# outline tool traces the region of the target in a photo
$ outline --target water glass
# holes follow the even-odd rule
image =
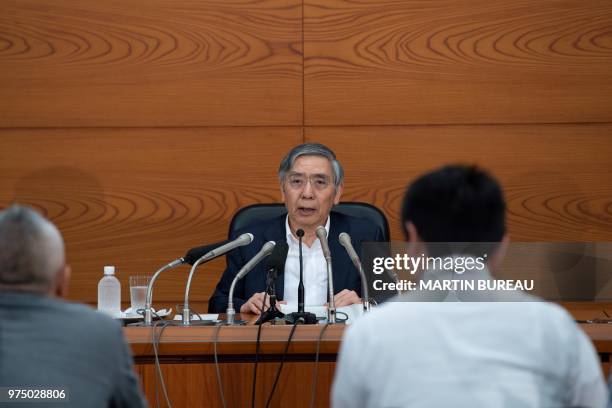
[[[132,313],[137,313],[141,309],[145,308],[147,289],[150,280],[150,276],[139,275],[129,276],[131,308]]]

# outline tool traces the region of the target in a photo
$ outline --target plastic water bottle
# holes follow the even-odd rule
[[[114,317],[119,317],[121,310],[120,308],[121,304],[121,286],[120,282],[115,275],[115,266],[104,266],[104,277],[99,281],[98,288],[98,310],[108,314]]]

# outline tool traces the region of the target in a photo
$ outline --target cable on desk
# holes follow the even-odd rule
[[[173,407],[168,396],[166,387],[164,379],[159,360],[159,342],[161,338],[166,327],[167,327],[173,323],[170,321],[159,320],[155,322],[154,321],[152,333],[153,339],[153,345],[155,361],[156,371],[156,379],[159,378],[162,389],[166,403],[168,408]],[[159,401],[158,388],[156,385],[156,392],[155,396],[156,402],[156,406],[159,406]],[[161,329],[158,336],[156,336],[156,330],[161,325]]]
[[[226,408],[226,400],[225,402],[223,387],[221,379],[220,370],[218,359],[218,354],[217,347],[220,329],[221,329],[222,325],[221,323],[218,323],[215,328],[213,341],[214,355],[215,367],[218,387],[221,400],[223,408]]]
[[[293,325],[288,338],[279,367],[277,371],[274,383],[266,404],[266,408],[268,408],[272,399],[275,390],[288,352],[288,349],[292,339],[297,326],[299,323],[303,323],[303,318],[299,318]]]
[[[324,333],[328,327],[330,323],[325,323],[320,332],[317,341],[315,359],[315,364],[313,370],[313,382],[311,400],[310,406],[311,408],[315,406],[316,392],[317,385],[318,369],[319,358],[320,346]]]
[[[260,312],[260,316],[264,313],[265,309],[265,303],[267,299],[268,294],[268,290],[266,288],[266,291],[264,293],[264,297],[262,305],[258,308]]]
[[[253,374],[252,391],[252,397],[251,408],[255,408],[256,386],[257,371],[258,365],[258,360],[260,348],[260,344],[261,332],[263,324],[259,324],[258,327],[257,333],[256,346],[254,366]],[[264,301],[265,303],[265,296]]]

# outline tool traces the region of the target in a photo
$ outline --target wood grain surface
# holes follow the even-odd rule
[[[175,407],[222,407],[214,364],[195,364],[162,364],[162,370],[171,402]],[[310,407],[314,362],[285,362],[270,407]],[[251,393],[253,377],[253,363],[223,363],[219,365],[227,407],[251,407]],[[317,371],[317,391],[314,407],[328,407],[335,366],[334,362],[320,362]],[[264,407],[271,391],[279,363],[259,363],[257,378],[256,397],[256,406]],[[150,406],[155,406],[155,366],[151,364],[138,366]],[[161,406],[165,406],[161,390],[159,396]]]
[[[183,255],[188,248],[226,239],[229,221],[237,209],[256,202],[277,202],[281,200],[277,177],[278,163],[290,148],[302,140],[300,128],[235,128],[120,129],[16,129],[0,131],[0,208],[15,201],[37,207],[59,227],[66,241],[68,258],[73,268],[71,299],[96,303],[96,286],[105,264],[116,264],[121,283],[123,299],[129,301],[128,275],[137,274],[150,274],[166,263]],[[182,267],[160,276],[155,294],[157,300],[180,301],[189,268]],[[196,301],[207,300],[224,267],[224,259],[219,259],[201,268],[194,279],[192,299]]]
[[[75,0],[5,0],[0,5],[0,126],[9,127],[128,126],[297,125],[302,123],[301,3],[296,0],[201,0],[104,1],[86,2]]]
[[[343,199],[369,202],[381,208],[388,217],[393,239],[401,239],[399,212],[405,189],[409,182],[427,171],[449,163],[476,164],[492,172],[503,186],[508,206],[508,223],[511,239],[515,241],[612,241],[612,144],[610,140],[612,125],[594,125],[531,125],[372,127],[310,127],[306,129],[306,140],[323,142],[333,149],[345,167],[346,183]]]
[[[213,407],[222,406],[214,362],[211,358],[215,327],[170,327],[161,332],[161,347],[159,353],[161,371],[173,406],[200,406]],[[329,399],[335,368],[335,358],[345,327],[341,325],[329,326],[321,345],[328,352],[318,364],[316,381],[314,377],[314,356],[310,354],[299,354],[307,350],[315,350],[317,337],[322,327],[302,326],[297,330],[285,364],[271,406],[286,407],[308,407],[315,383],[316,389],[315,407],[329,407]],[[235,327],[223,327],[219,333],[218,358],[223,393],[228,407],[244,407],[250,405],[253,376],[256,328],[248,326]],[[265,326],[262,331],[262,352],[258,369],[256,393],[256,406],[264,406],[272,387],[281,354],[268,355],[269,351],[282,349],[290,331],[290,326]],[[125,328],[125,335],[137,356],[135,370],[140,375],[150,406],[156,406],[155,401],[162,396],[151,350],[151,329],[141,328]],[[610,365],[607,361],[612,347],[612,330],[609,324],[582,324],[581,327],[591,339],[602,360],[602,368],[607,378]],[[601,313],[604,303],[583,303],[566,306],[573,315],[580,314],[593,317]],[[142,341],[147,341],[149,362],[143,362]],[[201,361],[203,357],[208,357],[205,363]],[[299,363],[291,360],[301,358]]]
[[[127,279],[130,274],[150,273],[193,246],[224,238],[233,212],[246,204],[280,201],[275,173],[280,159],[289,148],[305,140],[323,142],[334,149],[347,170],[345,200],[367,201],[380,207],[389,218],[393,239],[401,239],[398,212],[406,183],[427,170],[451,162],[475,163],[492,171],[502,183],[509,204],[508,223],[512,239],[519,241],[612,241],[612,142],[612,3],[607,0],[467,0],[459,2],[448,0],[176,0],[80,2],[76,0],[8,0],[0,2],[0,209],[16,200],[43,210],[63,231],[74,272],[71,299],[96,302],[96,286],[103,264],[116,264],[123,284],[123,301],[128,299]],[[161,277],[154,297],[165,305],[181,302],[187,267]],[[202,268],[194,283],[194,302],[206,302],[225,264],[222,258]]]
[[[305,95],[305,120],[308,125],[375,125],[509,123],[612,122],[612,73],[612,3],[607,0],[549,0],[534,2],[530,0],[434,0],[362,0],[306,0],[304,8]]]

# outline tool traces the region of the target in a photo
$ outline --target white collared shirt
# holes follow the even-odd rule
[[[447,298],[442,302],[411,302],[409,295],[402,295],[370,312],[350,326],[345,332],[336,368],[332,396],[333,408],[420,407],[574,407],[605,408],[608,397],[598,357],[590,340],[567,312],[557,305],[526,298],[521,302],[454,302]]]
[[[326,263],[321,246],[320,242],[317,238],[310,248],[304,242],[302,246],[303,262],[303,279],[305,299],[305,306],[320,306],[327,303],[327,272]],[[297,305],[297,295],[299,280],[299,242],[297,238],[293,236],[288,221],[288,216],[285,223],[287,244],[289,248],[285,265],[284,280],[284,293],[283,298],[289,305]],[[328,216],[325,226],[328,235],[329,234],[330,220]]]

